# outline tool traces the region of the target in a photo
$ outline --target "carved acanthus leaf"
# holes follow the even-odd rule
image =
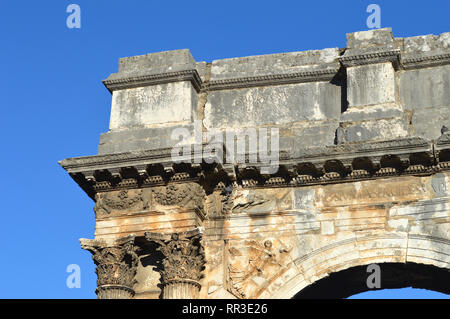
[[[205,257],[203,248],[201,244],[201,234],[196,234],[192,235],[187,233],[176,233],[172,234],[169,240],[163,239],[160,235],[151,233],[146,233],[146,238],[151,241],[155,242],[159,245],[158,249],[164,255],[162,275],[162,282],[167,283],[177,281],[182,281],[189,280],[197,282],[203,277],[202,272],[205,262]]]
[[[134,243],[134,236],[130,236],[111,244],[99,241],[82,239],[80,240],[82,248],[91,252],[93,260],[97,266],[96,272],[98,277],[97,282],[97,286],[110,285],[124,286],[131,289],[135,282],[135,276],[138,264],[138,257],[137,252],[139,248]]]

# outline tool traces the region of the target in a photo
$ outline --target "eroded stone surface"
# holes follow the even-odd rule
[[[145,127],[155,124],[192,121],[194,118],[194,112],[197,106],[197,95],[189,82],[180,82],[176,83],[170,83],[145,87],[120,90],[113,92],[113,96],[110,125],[110,130]]]

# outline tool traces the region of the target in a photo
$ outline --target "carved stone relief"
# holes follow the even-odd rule
[[[107,193],[98,193],[96,196],[96,205],[94,209],[97,218],[100,218],[113,215],[122,213],[126,211],[140,211],[148,210],[151,206],[152,199],[151,198],[151,194],[146,190],[140,189],[138,190],[127,190],[115,191]]]
[[[97,218],[102,218],[112,216],[122,215],[131,212],[147,211],[159,205],[166,206],[181,206],[185,208],[198,209],[203,210],[204,202],[206,196],[202,187],[196,183],[186,183],[182,184],[170,184],[166,186],[162,186],[151,188],[123,190],[100,193],[96,194],[96,205],[94,209]]]
[[[278,239],[267,239],[262,241],[253,240],[249,240],[241,242],[236,242],[228,241],[227,246],[228,260],[227,287],[228,291],[239,298],[254,298],[258,296],[260,289],[268,285],[280,273],[285,271],[290,261],[289,253],[292,249],[292,247],[283,243]]]
[[[152,188],[152,192],[154,200],[158,204],[167,206],[172,205],[186,206],[190,208],[196,208],[203,209],[204,201],[206,195],[203,189],[199,184],[195,183],[184,183],[182,184],[169,184],[168,186],[164,186]]]
[[[233,207],[233,196],[231,191],[223,191],[221,192],[215,192],[209,195],[206,200],[206,208],[208,217],[215,218],[225,217],[229,215],[232,211]]]

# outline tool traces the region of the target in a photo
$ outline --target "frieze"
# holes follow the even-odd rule
[[[324,190],[316,194],[316,202],[322,202],[325,206],[348,205],[354,203],[359,203],[375,201],[411,200],[418,196],[422,196],[429,193],[426,186],[421,179],[417,180],[411,179],[407,181],[398,180],[382,183],[378,183],[374,181],[361,182],[357,185],[351,184],[331,185],[323,189]]]
[[[203,209],[206,196],[205,192],[202,187],[197,183],[179,183],[177,184],[170,184],[166,186],[156,187],[152,188],[153,197],[156,203],[164,206],[175,205],[191,208]]]
[[[96,205],[94,209],[97,218],[115,215],[113,212],[116,212],[120,214],[125,213],[129,211],[143,211],[148,210],[151,206],[152,201],[150,192],[140,189],[138,190],[125,190],[102,193],[96,194]]]

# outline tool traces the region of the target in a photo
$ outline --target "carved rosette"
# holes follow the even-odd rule
[[[164,255],[163,263],[163,269],[161,272],[161,278],[164,286],[163,295],[163,299],[178,299],[197,298],[201,286],[199,282],[203,276],[202,271],[204,269],[205,259],[204,251],[201,242],[201,235],[197,230],[180,233],[173,233],[170,237],[156,233],[147,232],[145,235],[147,240],[154,242],[159,244],[158,250]]]
[[[135,283],[135,278],[138,262],[138,257],[137,253],[138,248],[134,243],[135,236],[129,236],[112,243],[108,243],[103,241],[84,239],[80,239],[81,246],[92,253],[92,258],[97,266],[96,270],[97,278],[97,288],[96,292],[99,299],[128,299],[134,296],[133,286]]]

